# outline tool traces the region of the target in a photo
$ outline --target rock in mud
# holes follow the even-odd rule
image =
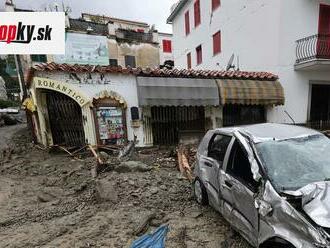
[[[43,192],[39,192],[37,195],[37,200],[41,202],[48,202],[52,201],[55,197],[55,196],[49,193]]]
[[[151,167],[147,165],[142,162],[138,161],[127,161],[121,163],[113,169],[116,171],[120,173],[135,172],[146,172],[151,170],[152,169]]]
[[[109,201],[113,203],[117,203],[118,201],[118,194],[115,187],[112,182],[109,181],[105,179],[101,179],[103,180],[98,180],[96,183],[96,197],[98,201]]]

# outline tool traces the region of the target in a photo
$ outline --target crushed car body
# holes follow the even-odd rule
[[[330,139],[319,132],[298,126],[266,123],[239,127],[222,128],[208,131],[199,146],[197,153],[197,164],[195,168],[194,192],[198,202],[202,204],[209,204],[223,215],[226,220],[252,245],[256,247],[330,247]]]

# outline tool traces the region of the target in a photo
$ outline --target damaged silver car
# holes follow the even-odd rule
[[[268,123],[255,125],[218,129],[209,131],[202,140],[197,153],[197,165],[195,169],[194,193],[198,202],[202,204],[209,204],[222,214],[227,221],[254,247],[289,247],[304,248],[315,247],[319,248],[330,247],[330,139],[316,131],[301,127],[291,125],[273,124]]]

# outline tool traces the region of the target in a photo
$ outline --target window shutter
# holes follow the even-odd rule
[[[189,16],[189,12],[188,10],[185,14],[185,32],[187,36],[190,32],[190,23]]]
[[[187,68],[190,69],[191,69],[192,62],[191,61],[191,53],[188,53],[187,56]]]
[[[319,17],[319,34],[330,34],[330,5],[325,5],[321,4],[320,6]]]
[[[221,52],[221,31],[219,31],[213,35],[213,55],[215,55]]]
[[[201,64],[202,62],[202,47],[200,44],[196,49],[196,55],[197,65]]]
[[[194,19],[195,27],[196,27],[201,23],[200,8],[200,0],[196,0],[196,2],[194,4]]]
[[[166,40],[164,40],[162,41],[163,45],[163,52],[166,52],[167,48],[167,44]]]
[[[212,11],[216,10],[220,5],[221,4],[220,0],[212,0]]]
[[[172,40],[165,40],[161,41],[163,42],[163,52],[167,53],[171,53],[172,52],[171,41]]]
[[[172,41],[170,40],[168,40],[168,52],[171,53],[172,51]]]

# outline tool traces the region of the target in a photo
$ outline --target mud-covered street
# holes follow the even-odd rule
[[[30,143],[26,128],[19,126],[11,127],[12,135],[7,131],[8,127],[1,128],[1,140],[7,132],[6,138],[11,142],[2,145],[1,149],[9,146],[10,154],[3,152],[0,167],[0,247],[129,247],[132,241],[138,236],[150,231],[163,224],[168,223],[170,230],[167,236],[166,247],[249,247],[243,239],[233,233],[225,220],[217,213],[209,207],[201,207],[193,200],[190,183],[182,178],[176,168],[176,162],[170,150],[156,151],[149,153],[138,154],[134,161],[130,161],[110,168],[99,174],[95,180],[91,175],[91,170],[95,162],[94,158],[89,156],[78,159],[70,158],[67,153],[45,151]],[[141,226],[146,219],[150,219],[147,229]]]

